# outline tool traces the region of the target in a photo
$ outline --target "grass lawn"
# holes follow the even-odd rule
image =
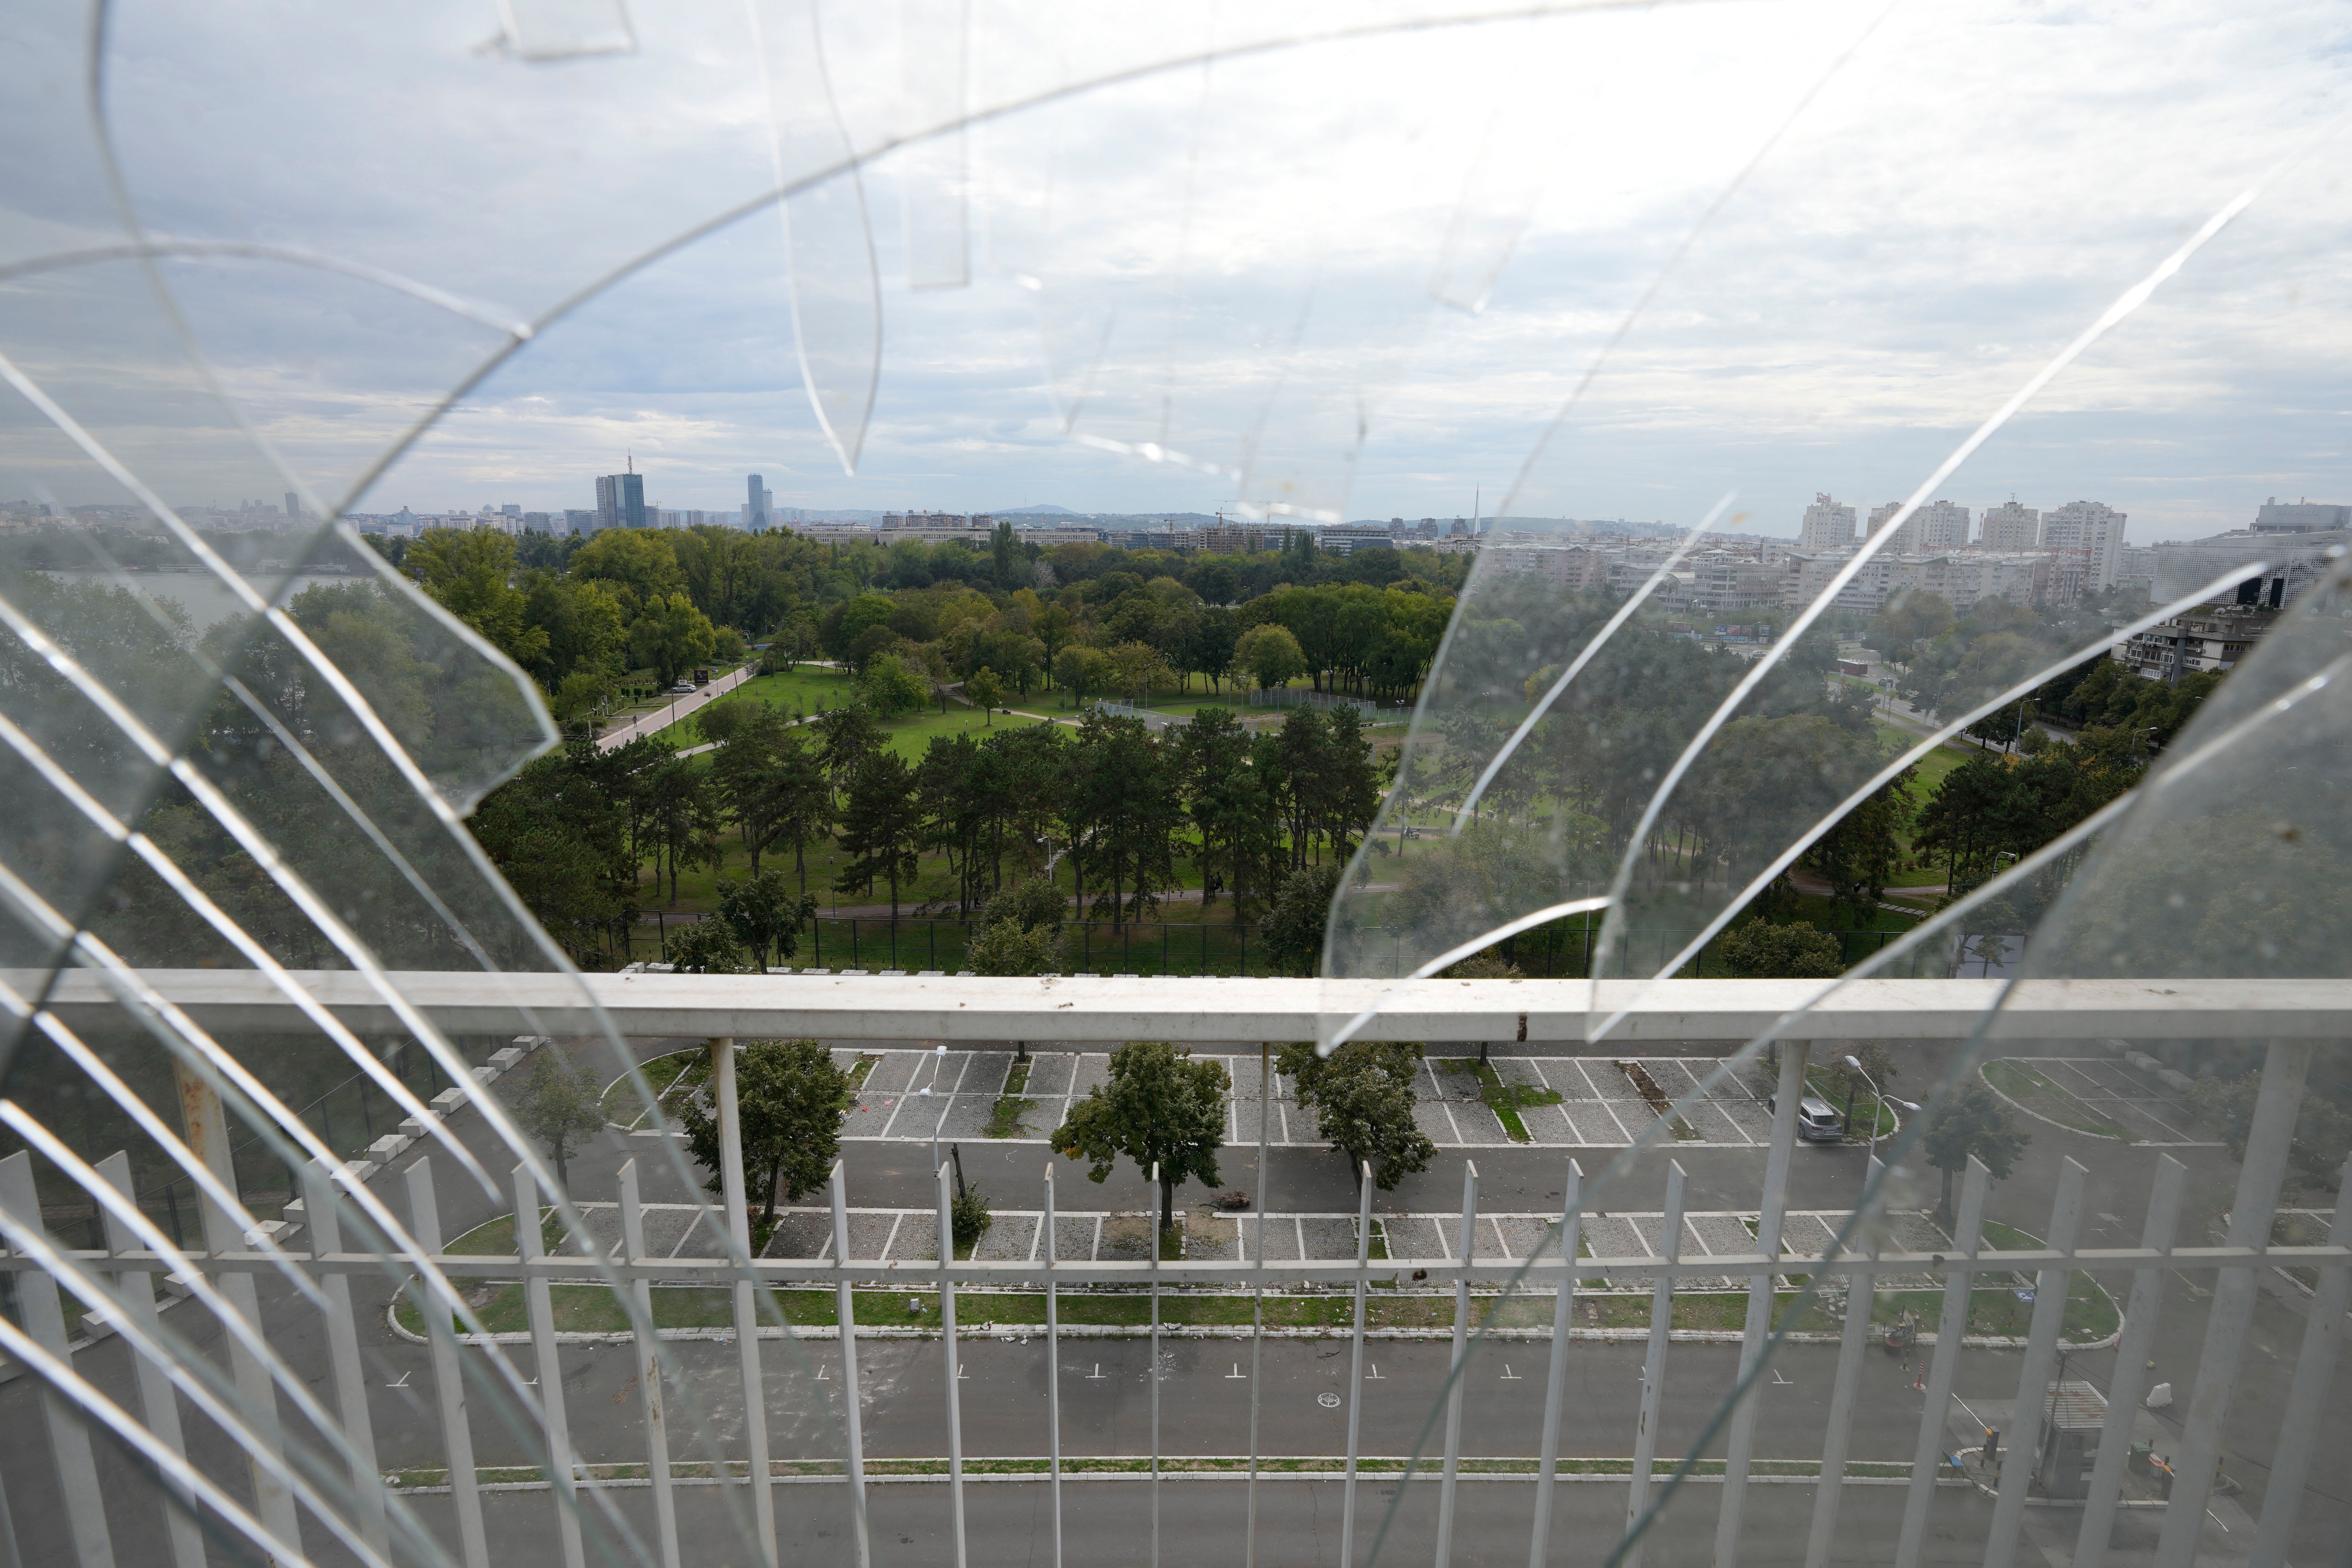
[[[1152,1307],[1147,1293],[1070,1289],[1061,1293],[1056,1310],[1064,1325],[1149,1327]],[[723,1327],[732,1323],[732,1293],[722,1288],[664,1288],[652,1291],[655,1324],[661,1328]],[[938,1296],[933,1290],[858,1289],[852,1294],[856,1322],[866,1327],[939,1327]],[[1248,1294],[1186,1294],[1171,1288],[1160,1299],[1160,1321],[1164,1326],[1247,1327],[1253,1321],[1254,1301]],[[556,1286],[551,1291],[557,1330],[617,1333],[629,1329],[626,1314],[604,1287]],[[1267,1296],[1264,1321],[1271,1328],[1348,1328],[1352,1322],[1352,1292],[1339,1289],[1322,1294]],[[1367,1297],[1368,1327],[1450,1331],[1454,1311],[1451,1294],[1394,1295],[1377,1291]],[[1046,1317],[1043,1294],[960,1291],[957,1298],[959,1328],[984,1331],[997,1323],[1038,1324]],[[1675,1297],[1673,1328],[1737,1331],[1745,1325],[1746,1292],[1692,1292]],[[1554,1314],[1549,1294],[1474,1297],[1474,1321],[1496,1327],[1549,1327]],[[1616,1293],[1582,1299],[1579,1320],[1584,1326],[1647,1327],[1649,1296]],[[831,1290],[789,1290],[777,1293],[791,1323],[830,1328],[839,1321]],[[528,1329],[522,1288],[508,1284],[479,1312],[492,1332]],[[1834,1331],[1838,1324],[1814,1305],[1794,1327],[1803,1331]],[[399,1321],[412,1331],[420,1331],[421,1321],[413,1301],[403,1301]],[[1776,1310],[1785,1312],[1797,1292],[1780,1291]],[[761,1322],[778,1321],[762,1300]],[[1932,1292],[1911,1293],[1940,1300]]]
[[[1160,1474],[1244,1474],[1253,1462],[1245,1458],[1162,1455],[1062,1457],[1060,1468],[1065,1475],[1149,1475],[1155,1466]],[[1265,1474],[1343,1474],[1348,1461],[1339,1456],[1262,1456],[1255,1464]],[[862,1468],[866,1476],[947,1476],[951,1466],[946,1458],[866,1458]],[[1052,1462],[1043,1458],[963,1458],[961,1466],[966,1475],[1009,1476],[1046,1475]],[[1630,1457],[1559,1457],[1554,1473],[1564,1476],[1626,1477],[1633,1468]],[[1534,1458],[1463,1457],[1457,1461],[1460,1473],[1469,1475],[1534,1475],[1541,1463]],[[834,1477],[845,1473],[841,1460],[771,1459],[770,1473],[774,1478]],[[474,1473],[479,1484],[544,1485],[545,1472],[530,1466],[478,1466]],[[748,1474],[747,1461],[673,1461],[670,1473],[680,1480],[709,1479],[718,1472],[740,1479]],[[436,1488],[449,1484],[446,1468],[424,1467],[385,1472],[386,1484],[396,1489]],[[641,1480],[649,1474],[646,1464],[624,1462],[580,1465],[583,1479],[599,1482]],[[1910,1460],[1851,1459],[1843,1467],[1847,1478],[1898,1479],[1910,1473]],[[1753,1475],[1800,1478],[1819,1476],[1819,1459],[1752,1459]],[[1395,1477],[1406,1474],[1409,1461],[1402,1458],[1364,1456],[1355,1461],[1361,1475]],[[1652,1476],[1664,1480],[1682,1469],[1681,1459],[1660,1458],[1652,1460]],[[1725,1459],[1700,1458],[1690,1465],[1694,1476],[1722,1476]],[[1435,1464],[1425,1456],[1412,1467],[1414,1480],[1434,1483]]]
[[[2098,1340],[2115,1332],[2121,1320],[2117,1305],[2086,1273],[2074,1273],[2062,1322],[2062,1337],[2076,1343]],[[1972,1289],[1966,1334],[2023,1338],[2029,1332],[2034,1304],[2018,1300],[2016,1288],[1980,1289]],[[1919,1328],[1932,1332],[1941,1315],[1943,1294],[1941,1290],[1879,1291],[1873,1310],[1874,1322],[1893,1323],[1907,1310]]]
[[[1866,1140],[1872,1136],[1871,1124],[1874,1110],[1877,1129],[1876,1135],[1881,1138],[1892,1136],[1898,1129],[1895,1112],[1868,1093],[1866,1089],[1855,1097],[1853,1115],[1853,1122],[1848,1138]],[[1830,1070],[1820,1067],[1809,1067],[1807,1073],[1808,1086],[1813,1093],[1830,1103],[1843,1114],[1845,1109],[1845,1099],[1843,1089],[1833,1086]]]
[[[1999,1058],[1984,1064],[1979,1072],[1991,1086],[2015,1102],[2054,1122],[2091,1135],[2127,1142],[2133,1141],[2127,1132],[2105,1119],[2071,1092],[2026,1062]]]
[[[1796,920],[1830,931],[1909,931],[1916,922],[1916,919],[1891,910],[1873,908],[1859,924],[1855,922],[1853,910],[1835,905],[1828,898],[1809,894],[1799,894],[1795,905]]]
[[[1684,1292],[1673,1297],[1671,1327],[1677,1331],[1741,1331],[1746,1325],[1747,1292]],[[1617,1328],[1647,1328],[1651,1321],[1651,1298],[1645,1294],[1615,1293],[1581,1303],[1582,1321],[1589,1326]],[[1832,1332],[1840,1326],[1815,1302],[1790,1326],[1795,1331]],[[1775,1327],[1797,1299],[1798,1291],[1775,1292]]]

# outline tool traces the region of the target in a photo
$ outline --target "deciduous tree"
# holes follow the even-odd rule
[[[1157,1165],[1160,1190],[1160,1230],[1172,1227],[1172,1195],[1176,1185],[1192,1179],[1214,1187],[1220,1181],[1216,1162],[1225,1123],[1230,1077],[1220,1062],[1192,1059],[1189,1047],[1159,1041],[1129,1041],[1111,1055],[1108,1079],[1072,1105],[1050,1141],[1055,1151],[1069,1158],[1090,1161],[1089,1179],[1104,1183],[1122,1155],[1147,1174]]]
[[[1988,1085],[1972,1076],[1930,1109],[1919,1144],[1926,1161],[1942,1173],[1938,1212],[1948,1224],[1952,1215],[1951,1200],[1953,1177],[1965,1169],[1971,1155],[1982,1162],[1995,1180],[2006,1178],[2031,1139],[2018,1129],[2004,1101]]]
[[[549,1156],[555,1163],[559,1183],[568,1190],[568,1160],[586,1140],[605,1126],[599,1084],[593,1075],[552,1047],[541,1047],[530,1071],[511,1100],[509,1109],[518,1125],[527,1133],[547,1145]]]
[[[734,1055],[740,1131],[747,1191],[764,1199],[759,1225],[772,1224],[778,1201],[793,1202],[824,1184],[839,1155],[841,1127],[855,1089],[849,1076],[834,1064],[830,1051],[813,1039],[740,1041]],[[719,1131],[708,1064],[690,1069],[693,1087],[678,1108],[693,1159],[713,1173],[706,1185],[712,1193],[723,1192]]]
[[[992,723],[992,710],[1003,705],[1005,690],[1003,683],[991,668],[982,667],[972,673],[965,681],[966,695],[983,710],[984,723]]]
[[[1348,1159],[1351,1176],[1360,1184],[1364,1164],[1371,1164],[1377,1187],[1391,1191],[1404,1175],[1425,1171],[1436,1147],[1415,1122],[1413,1085],[1424,1050],[1421,1043],[1358,1041],[1345,1043],[1328,1058],[1318,1057],[1311,1041],[1285,1045],[1277,1055],[1277,1070],[1293,1079],[1298,1103],[1316,1111],[1318,1133]]]

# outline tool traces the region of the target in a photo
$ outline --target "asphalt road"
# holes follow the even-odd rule
[[[1993,1197],[1994,1216],[2038,1232],[2062,1156],[2089,1166],[2088,1242],[2136,1243],[2156,1154],[2037,1126],[2032,1145]],[[1171,1341],[1163,1344],[1160,1445],[1170,1454],[1246,1453],[1249,1345],[1235,1339]],[[2259,1515],[2273,1434],[2305,1328],[2294,1295],[2267,1279],[2247,1341],[2224,1448],[2247,1510]],[[1116,1339],[1066,1343],[1062,1358],[1066,1452],[1139,1454],[1150,1447],[1147,1345]],[[1345,1342],[1267,1342],[1262,1366],[1262,1449],[1270,1455],[1341,1452],[1349,1381]],[[961,1399],[967,1454],[1027,1456],[1045,1452],[1045,1346],[982,1338],[966,1342]],[[383,1326],[390,1282],[362,1281],[359,1318],[382,1464],[439,1463],[442,1452],[425,1354]],[[867,1454],[931,1456],[945,1451],[941,1349],[935,1341],[861,1342]],[[26,1563],[70,1562],[37,1390],[23,1378],[0,1388],[0,1465]],[[1482,1347],[1465,1373],[1465,1453],[1532,1454],[1549,1346],[1526,1342]],[[1364,1453],[1412,1453],[1442,1390],[1448,1346],[1435,1334],[1424,1341],[1374,1341],[1367,1355],[1381,1375],[1361,1384]],[[1631,1452],[1641,1373],[1637,1348],[1580,1341],[1570,1346],[1563,1452],[1615,1457]],[[644,1454],[633,1358],[625,1351],[569,1345],[561,1368],[575,1435],[586,1458],[635,1460]],[[779,1457],[839,1453],[835,1347],[767,1343],[771,1432]],[[1761,1152],[1711,1149],[1636,1154],[1593,1206],[1655,1209],[1666,1158],[1681,1158],[1695,1209],[1750,1205],[1763,1165]],[[1817,1458],[1834,1352],[1787,1346],[1760,1392],[1759,1457]],[[677,1343],[682,1420],[673,1457],[743,1453],[731,1344]],[[1069,1484],[1067,1562],[1148,1562],[1149,1490],[1137,1482]],[[1043,1484],[991,1482],[968,1488],[974,1563],[1050,1562],[1050,1520]],[[1260,1488],[1263,1562],[1337,1562],[1338,1483],[1284,1479]],[[1237,1562],[1244,1489],[1224,1480],[1182,1480],[1162,1487],[1169,1562]],[[2352,1471],[2352,1372],[2339,1362],[2294,1562],[2352,1530],[2345,1476]],[[1659,1452],[1676,1455],[1696,1441],[1732,1380],[1732,1348],[1677,1343],[1668,1363]],[[877,1563],[942,1563],[947,1489],[929,1482],[876,1486]],[[1521,1482],[1465,1482],[1456,1562],[1523,1562],[1533,1490]],[[1872,1350],[1856,1413],[1854,1458],[1909,1458],[1920,1405],[1901,1366]],[[156,1498],[133,1464],[100,1439],[97,1461],[123,1563],[164,1563]],[[791,1561],[848,1561],[842,1488],[796,1484],[778,1491]],[[1565,1158],[1559,1151],[1478,1151],[1486,1208],[1529,1210],[1557,1201]],[[1752,1488],[1742,1555],[1754,1563],[1801,1559],[1812,1487]],[[2206,1282],[2172,1278],[2149,1381],[2176,1380],[2184,1396],[2202,1352]],[[1270,1209],[1350,1208],[1350,1183],[1336,1156],[1278,1150],[1267,1168]],[[928,1152],[918,1145],[863,1144],[849,1154],[856,1202],[928,1202]],[[494,1561],[502,1566],[556,1562],[544,1491],[493,1495]],[[324,1331],[317,1315],[265,1278],[260,1291],[271,1343],[325,1397]],[[1556,1542],[1579,1561],[1622,1521],[1623,1485],[1574,1482],[1560,1486]],[[684,1184],[659,1168],[651,1140],[605,1137],[572,1164],[580,1197],[611,1196],[614,1168],[633,1153],[650,1168],[647,1199],[683,1197]],[[1839,1560],[1885,1562],[1901,1489],[1848,1487]],[[1860,1185],[1861,1150],[1806,1148],[1791,1170],[1793,1206],[1845,1206]],[[1719,1489],[1695,1483],[1668,1515],[1653,1562],[1707,1557]],[[1031,1204],[1042,1152],[965,1146],[966,1173],[1008,1205]],[[681,1490],[691,1563],[736,1562],[722,1487]],[[2018,1357],[2008,1351],[1968,1351],[1956,1386],[1969,1408],[1996,1417],[2016,1392]],[[2196,1239],[2230,1201],[2235,1169],[2218,1151],[2179,1151],[2192,1172],[2184,1239]],[[1985,1517],[1972,1493],[1944,1492],[1937,1499],[1938,1561],[1979,1556]],[[1461,1156],[1444,1156],[1380,1199],[1383,1207],[1433,1210],[1459,1202]],[[1382,1561],[1427,1561],[1434,1489],[1413,1486]],[[191,1453],[205,1472],[244,1492],[242,1457],[183,1403]],[[137,1400],[126,1348],[117,1340],[83,1351],[76,1368],[126,1406]],[[482,1464],[521,1459],[528,1449],[488,1397],[476,1394],[471,1422]],[[491,1216],[496,1205],[445,1171],[439,1184],[448,1235]],[[222,1360],[218,1331],[196,1306],[166,1312],[165,1326]],[[1121,1170],[1087,1206],[1144,1208],[1149,1186]],[[1918,1092],[1938,1067],[1939,1052],[1903,1053],[1904,1085]],[[1223,1160],[1223,1184],[1254,1186],[1255,1153],[1235,1149]],[[2148,1516],[2128,1516],[2117,1530],[2123,1562],[2139,1558]],[[2111,1354],[2073,1357],[2067,1375],[2109,1384]],[[646,1491],[605,1493],[619,1522],[648,1514]],[[2055,1551],[2072,1539],[2036,1509],[2028,1540]],[[1589,1181],[1620,1155],[1598,1150],[1583,1160]],[[1378,1511],[1369,1500],[1356,1560],[1363,1562]],[[322,1563],[347,1560],[312,1526]],[[425,1517],[446,1511],[444,1500],[415,1498]],[[523,1377],[538,1373],[527,1349],[514,1350]],[[1392,1483],[1364,1484],[1384,1510]],[[247,1560],[215,1542],[215,1562]],[[2120,1298],[2129,1279],[2103,1280]]]

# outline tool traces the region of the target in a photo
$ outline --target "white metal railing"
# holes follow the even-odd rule
[[[609,1029],[630,1037],[672,1036],[1068,1043],[1139,1038],[1247,1043],[1314,1037],[1319,1026],[1378,1006],[1359,1035],[1372,1039],[1586,1044],[1588,1029],[1629,1008],[1604,1042],[1754,1040],[1802,1012],[1801,1032],[1811,1040],[1945,1040],[1969,1037],[1998,1004],[2004,1036],[2044,1039],[2338,1039],[2352,1037],[2352,980],[2074,980],[1925,979],[1713,980],[1312,981],[1244,977],[1108,977],[988,978],[845,974],[735,975],[394,972],[389,977],[404,1006],[397,1011],[368,974],[337,970],[288,973],[299,994],[355,1031],[398,1031],[408,1009],[457,1034],[576,1034]],[[310,1033],[317,1026],[278,979],[251,970],[142,970],[153,992],[206,1027],[253,1033]],[[47,993],[46,1006],[68,1025],[119,1017],[120,1001],[100,976],[68,969]],[[25,991],[31,977],[0,972],[0,980]]]
[[[725,1190],[697,1257],[650,1254],[635,1160],[619,1173],[619,1251],[589,1256],[538,1247],[541,1192],[521,1168],[511,1184],[519,1250],[494,1256],[446,1252],[428,1156],[400,1173],[411,1251],[356,1247],[333,1174],[313,1165],[305,1177],[308,1232],[239,1238],[208,1201],[205,1247],[181,1252],[113,1217],[105,1251],[64,1248],[44,1230],[25,1154],[0,1161],[0,1213],[24,1327],[0,1329],[7,1352],[42,1379],[63,1510],[82,1563],[112,1561],[83,1419],[136,1433],[165,1476],[185,1461],[172,1389],[191,1397],[252,1457],[251,1505],[188,1470],[183,1491],[280,1561],[299,1561],[298,1510],[325,1521],[360,1555],[486,1563],[488,1539],[450,1287],[467,1279],[523,1282],[536,1380],[527,1387],[557,1525],[550,1561],[583,1562],[583,1521],[606,1526],[610,1473],[576,1470],[550,1291],[554,1285],[614,1285],[631,1293],[655,1521],[645,1561],[682,1561],[665,1353],[652,1327],[651,1288],[705,1280],[732,1289],[740,1412],[767,1410],[758,1299],[768,1289],[830,1289],[845,1330],[856,1287],[935,1289],[944,1345],[941,1422],[957,1562],[969,1531],[957,1348],[958,1292],[1034,1285],[1045,1298],[1050,1453],[1035,1481],[1050,1489],[1056,1563],[1061,1558],[1060,1292],[1067,1285],[1147,1290],[1156,1358],[1162,1290],[1189,1286],[1265,1292],[1276,1279],[1351,1293],[1349,1332],[1360,1390],[1370,1285],[1412,1270],[1453,1294],[1451,1372],[1433,1450],[1415,1457],[1438,1489],[1437,1562],[1445,1561],[1463,1469],[1462,1374],[1499,1293],[1553,1300],[1530,1563],[1548,1560],[1576,1279],[1652,1282],[1654,1293],[1618,1560],[1639,1560],[1645,1529],[1700,1468],[1699,1447],[1656,1474],[1675,1282],[1730,1275],[1747,1279],[1738,1373],[1709,1430],[1722,1438],[1714,1562],[1736,1563],[1756,1461],[1756,1387],[1780,1341],[1772,1315],[1789,1273],[1863,1290],[1891,1275],[1933,1279],[1941,1300],[1893,1561],[1905,1568],[1922,1561],[1936,1488],[1955,1481],[1945,1435],[1974,1281],[1991,1273],[2034,1275],[2037,1298],[2016,1371],[2021,1408],[2048,1384],[2074,1269],[2130,1273],[2106,1423],[2075,1538],[2075,1563],[2098,1563],[2105,1547],[2168,1274],[2211,1279],[2203,1349],[2189,1384],[2158,1563],[2204,1561],[2201,1529],[2262,1270],[2301,1268],[2319,1281],[2272,1447],[2276,1474],[2259,1518],[2254,1563],[2284,1563],[2310,1468],[2341,1459],[2313,1454],[2352,1286],[2352,1181],[2325,1245],[2275,1246],[2269,1236],[2313,1036],[2352,1009],[2352,988],[2334,982],[2017,986],[2011,1026],[2052,1037],[2109,1032],[2272,1039],[2227,1236],[2200,1246],[2179,1233],[2184,1165],[2159,1153],[2145,1231],[2137,1246],[2084,1246],[2083,1166],[2067,1160],[2038,1247],[1983,1246],[1990,1173],[1969,1164],[1948,1250],[1900,1249],[1865,1224],[1818,1255],[1784,1244],[1790,1167],[1809,1046],[1782,1048],[1777,1114],[1756,1197],[1753,1250],[1691,1256],[1681,1247],[1685,1177],[1668,1167],[1658,1252],[1580,1257],[1581,1171],[1564,1158],[1559,1225],[1529,1258],[1478,1257],[1479,1173],[1466,1162],[1459,1240],[1438,1257],[1371,1258],[1371,1184],[1363,1182],[1353,1258],[1267,1258],[1261,1224],[1255,1255],[1230,1260],[974,1259],[851,1257],[847,1172],[832,1173],[830,1258],[751,1258],[741,1152],[734,1127],[732,1037],[711,1037]],[[922,1037],[1296,1037],[1350,988],[1305,982],[1030,982],[592,975],[590,992],[626,1033],[672,1033],[724,1021],[847,1037],[908,1038],[913,1020],[954,1025]],[[446,1560],[425,1549],[431,1532],[385,1504],[348,1280],[404,1272],[425,1321],[457,1550]],[[292,1271],[314,1296],[271,1310],[324,1312],[333,1409],[304,1407],[304,1420],[334,1435],[347,1488],[288,1464],[267,1340],[234,1336],[227,1377],[192,1376],[132,1286],[159,1272],[193,1284],[216,1316],[264,1329],[255,1282]],[[1389,1026],[1457,1037],[1574,1037],[1581,982],[1409,986]],[[1965,1034],[1999,983],[1895,981],[1853,983],[1807,1031],[1920,1038]],[[1664,984],[1628,1024],[1643,1037],[1723,1037],[1737,1019],[1777,1019],[1820,987],[1790,981]],[[1835,1547],[1871,1313],[1848,1309],[1840,1335],[1804,1561],[1824,1564]],[[62,1304],[69,1294],[100,1309],[139,1352],[142,1415],[131,1418],[75,1373]],[[247,975],[190,971],[145,977],[192,1016],[268,1028],[296,1011]],[[531,1006],[532,976],[401,975],[410,998],[446,1028]],[[835,1346],[858,1563],[868,1562],[857,1334],[842,1331]],[[2009,1564],[2021,1539],[2030,1466],[2014,1462],[1986,1479],[1985,1562]],[[774,1553],[780,1517],[765,1421],[750,1420],[740,1453],[751,1536]],[[1367,1544],[1356,1401],[1349,1400],[1340,1561],[1355,1563]],[[339,974],[306,974],[301,985],[356,1028],[373,1004]],[[1253,1360],[1248,1528],[1254,1553],[1263,1461]],[[70,973],[51,994],[58,1018],[100,1005]],[[1156,1541],[1161,1457],[1155,1380],[1149,1461]],[[951,1176],[940,1167],[934,1234],[950,1235]],[[1045,1235],[1055,1234],[1051,1172],[1041,1194]],[[577,1016],[577,1003],[544,1010],[552,1033]],[[173,1551],[197,1542],[173,1521]]]

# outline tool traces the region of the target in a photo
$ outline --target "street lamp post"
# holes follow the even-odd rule
[[[936,1047],[934,1054],[934,1069],[930,1081],[918,1092],[927,1100],[933,1096],[948,1048],[943,1041]],[[932,1170],[936,1172],[940,1165],[940,1131],[944,1121],[947,1108],[942,1105],[935,1121],[931,1134]]]
[[[1874,1159],[1880,1107],[1888,1102],[1881,1089],[1854,1055],[1849,1054],[1844,1058],[1845,1065],[1870,1085],[1874,1094],[1874,1116],[1868,1144],[1868,1159]],[[1897,1100],[1891,1102],[1908,1111],[1916,1113],[1921,1108],[1916,1103]],[[1850,1131],[1852,1122],[1853,1094],[1850,1089],[1845,1121]]]

